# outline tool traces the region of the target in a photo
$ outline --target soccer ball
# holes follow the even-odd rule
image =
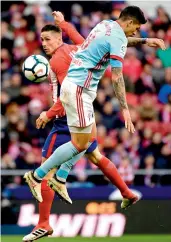
[[[24,74],[27,79],[34,82],[41,82],[47,79],[48,73],[49,75],[50,68],[48,60],[43,56],[39,55],[30,55],[24,62],[22,68]]]

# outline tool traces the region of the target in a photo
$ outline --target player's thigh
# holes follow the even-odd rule
[[[45,158],[41,161],[43,162],[43,160],[49,158],[50,156],[53,152],[54,148],[57,138],[57,129],[55,127],[54,125],[50,132],[45,141],[44,145],[42,149],[42,157]]]
[[[71,140],[71,136],[69,130],[66,123],[65,127],[66,125],[66,129],[64,126],[64,125],[58,122],[56,126],[54,124],[54,126],[46,139],[46,140],[43,147],[42,152],[42,157],[47,158],[49,158],[54,151],[60,146],[70,141]]]
[[[75,128],[75,126],[73,131],[71,128],[71,137],[73,143],[79,151],[86,150],[88,147],[89,142],[91,138],[91,131],[90,133],[86,133],[84,132],[86,131],[82,131],[85,133],[77,133],[73,133],[72,131],[77,132],[77,131],[78,129],[78,131],[79,132],[79,129],[81,128],[76,128],[77,129],[77,130],[75,130]]]
[[[85,149],[89,148],[88,149],[88,153],[94,152],[92,151],[95,150],[97,146],[97,139],[96,141],[97,134],[96,125],[95,121],[92,125],[84,128],[72,127],[70,127],[71,135],[73,143],[75,143],[78,147],[79,148],[84,150]],[[88,144],[89,141],[92,142],[91,146],[88,148]],[[90,135],[90,131],[91,129],[91,133]]]
[[[96,123],[94,122],[92,127],[91,136],[91,140],[94,141],[97,137],[97,130]]]

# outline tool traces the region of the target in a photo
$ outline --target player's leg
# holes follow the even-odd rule
[[[117,169],[113,163],[109,159],[102,155],[97,146],[95,149],[91,149],[91,146],[89,150],[87,150],[86,155],[90,161],[99,167],[99,168],[106,176],[111,182],[114,185],[119,189],[123,197],[123,200],[121,206],[124,209],[137,201],[138,199],[136,195],[132,193],[132,192],[128,187],[121,177]],[[95,122],[92,131],[92,139],[95,139],[97,136],[97,132],[96,125]]]
[[[38,204],[39,218],[38,223],[32,231],[32,232],[23,237],[23,242],[30,242],[41,238],[52,234],[53,232],[53,230],[49,223],[50,212],[54,198],[55,192],[47,185],[47,181],[53,177],[56,171],[56,169],[52,169],[42,181],[41,186],[41,192],[43,200],[43,202]],[[42,163],[44,163],[45,162],[47,158],[43,157],[42,158]]]
[[[43,202],[39,203],[39,221],[37,225],[30,234],[26,235],[23,239],[23,241],[32,241],[52,233],[52,229],[49,224],[50,211],[54,197],[54,192],[47,184],[48,180],[53,178],[51,177],[53,177],[56,170],[56,168],[50,171],[44,178],[41,183],[41,191]],[[66,118],[63,118],[59,119],[55,119],[54,124],[52,129],[46,140],[42,150],[42,163],[44,163],[47,159],[55,150],[56,149],[64,143],[70,141],[71,139],[70,133],[67,124]],[[67,202],[72,203],[68,195],[66,187],[65,188],[64,186],[63,191],[65,191],[65,200],[67,200]]]
[[[79,154],[72,159],[62,164],[58,170],[57,169],[56,176],[57,180],[61,182],[65,183],[69,174],[69,173],[72,168],[77,162],[81,157],[82,155],[81,153]],[[90,139],[88,150],[87,148],[86,153],[90,153],[95,150],[97,146],[97,142],[95,136],[96,138],[96,124],[94,123],[92,127],[91,137],[91,141]]]
[[[82,153],[79,153],[79,154],[70,160],[62,164],[56,173],[56,177],[53,178],[48,181],[49,186],[56,192],[58,196],[62,197],[66,202],[68,202],[66,198],[68,193],[65,184],[70,171],[72,168],[76,163],[82,156]],[[86,149],[86,154],[88,151],[88,153],[92,152],[96,149],[97,145],[97,142],[95,138],[96,136],[96,124],[94,123],[92,127],[91,136],[91,141],[89,142],[89,146],[87,150]]]
[[[45,176],[41,183],[41,192],[43,200],[43,202],[41,203],[39,203],[39,218],[38,225],[35,227],[38,228],[41,226],[42,228],[46,228],[50,227],[49,221],[52,204],[54,199],[54,195],[55,195],[53,190],[49,187],[47,183],[49,179],[51,179],[54,175],[56,171],[56,168],[54,168]],[[42,158],[42,163],[44,163],[45,162],[47,158]]]
[[[99,152],[98,148],[97,148],[91,153],[86,154],[87,158],[93,163],[99,167],[99,168],[103,173],[111,182],[114,185],[120,190],[122,197],[123,195],[123,200],[121,206],[121,208],[125,209],[138,201],[138,197],[133,193],[132,192],[128,187],[121,177],[117,169],[113,163],[109,159],[104,156]]]
[[[68,193],[65,184],[70,171],[72,168],[82,156],[82,153],[79,153],[79,154],[70,160],[62,164],[56,173],[56,176],[52,177],[54,178],[49,179],[48,184],[57,194],[60,197],[68,203],[71,203],[71,199],[69,198],[68,197]],[[86,152],[91,150],[91,151],[95,149],[97,146],[97,141],[93,141],[92,143],[91,141],[89,147]]]
[[[102,155],[97,147],[97,142],[95,138],[97,134],[95,122],[92,129],[92,140],[94,140],[87,150],[85,154],[90,161],[99,167],[106,176],[111,182],[114,185],[119,189],[123,197],[123,201],[121,207],[124,208],[128,207],[128,206],[137,201],[137,199],[136,195],[132,193],[123,180],[120,176],[117,169],[113,163],[108,159]],[[56,174],[58,182],[59,182],[63,183],[63,187],[59,189],[57,186],[57,190],[59,190],[64,194],[66,192],[62,192],[66,190],[65,183],[67,179],[69,172],[72,167],[76,162],[74,159],[71,160],[63,164],[57,172]]]
[[[56,172],[56,168],[54,169],[53,169],[45,176],[40,185],[41,187],[41,192],[43,200],[43,202],[39,203],[38,207],[39,213],[39,219],[38,223],[31,233],[27,235],[23,238],[23,241],[30,242],[28,241],[33,241],[39,238],[49,235],[53,233],[53,229],[51,227],[49,223],[49,220],[51,208],[54,198],[55,192],[47,185],[47,181],[54,176],[55,172]],[[55,126],[56,125],[54,125],[45,142],[42,151],[42,165],[46,160],[53,152],[58,144],[57,143],[57,130]],[[60,139],[60,136],[58,136],[58,139]]]
[[[70,170],[75,163],[81,158],[90,144],[89,140],[92,135],[93,129],[92,129],[94,121],[94,112],[92,102],[95,97],[94,91],[90,95],[85,92],[84,93],[82,88],[75,85],[73,87],[73,91],[71,94],[69,89],[67,91],[68,85],[71,90],[71,84],[67,85],[66,89],[61,96],[61,101],[63,101],[65,105],[65,109],[67,114],[68,124],[70,129],[71,135],[72,144],[76,147],[78,151],[80,150],[81,152],[74,156],[71,160],[67,162],[62,165],[57,173],[57,179],[55,178],[50,179],[48,183],[51,188],[55,190],[55,191],[59,195],[65,199],[65,194],[66,188],[65,183]],[[71,97],[69,101],[65,98]],[[75,127],[79,124],[82,127]],[[79,95],[76,95],[77,91]],[[80,98],[82,92],[82,96],[80,100]],[[70,107],[72,102],[72,108]]]
[[[41,183],[41,192],[43,200],[43,202],[41,203],[39,203],[39,217],[38,226],[37,224],[36,228],[42,227],[40,228],[46,228],[50,227],[49,221],[50,215],[50,213],[52,205],[54,199],[54,195],[55,195],[53,190],[49,187],[47,183],[49,179],[51,179],[54,175],[56,171],[56,168],[55,168],[50,171],[49,172],[44,178]],[[42,165],[46,160],[47,158],[42,157]]]
[[[71,159],[80,153],[82,153],[82,157],[86,151],[86,149],[85,149],[88,145],[90,134],[83,133],[81,133],[85,135],[81,135],[76,133],[72,133],[71,136],[74,139],[75,143],[72,141],[66,143],[62,145],[58,148],[55,151],[42,165],[33,172],[29,172],[25,173],[24,177],[26,180],[34,197],[40,202],[42,202],[43,201],[41,193],[41,183],[42,179],[46,176],[49,171],[54,168],[59,166],[65,162]],[[81,142],[81,145],[78,143],[82,137],[82,140],[84,137],[84,142]],[[78,148],[80,147],[84,147],[84,150]]]
[[[91,133],[85,133],[86,129],[87,130],[90,130],[89,132],[92,132],[89,126],[89,129],[85,128],[85,130],[83,129],[80,130],[79,127],[77,130],[82,132],[83,131],[84,133],[71,133],[71,142],[68,142],[65,147],[65,145],[63,145],[57,149],[54,153],[49,159],[46,164],[45,164],[36,170],[35,171],[35,175],[38,179],[43,177],[45,173],[55,165],[59,166],[63,163],[69,160],[73,160],[69,162],[71,165],[72,161],[75,163],[84,155],[89,144],[89,140],[91,136]],[[56,192],[58,196],[65,200],[66,202],[71,204],[72,202],[68,195],[66,187],[64,182],[59,181],[55,178],[53,178],[48,181],[48,185]],[[71,167],[72,166],[68,166],[68,170],[65,170],[65,175],[63,172],[62,175],[67,177]],[[72,149],[76,150],[75,155],[73,155],[73,153]],[[58,158],[59,162],[57,161],[56,163],[56,158]]]
[[[113,163],[107,158],[101,154],[97,146],[96,149],[91,149],[91,146],[89,150],[87,150],[86,155],[90,161],[99,167],[99,168],[103,173],[111,182],[114,185],[119,189],[123,197],[123,200],[121,206],[124,209],[137,201],[138,199],[136,195],[132,193],[132,192],[128,187],[121,177],[117,169]],[[92,137],[94,140],[96,136],[97,138],[97,133],[96,124],[94,124],[92,131]]]
[[[55,150],[55,152],[49,157],[45,163],[35,170],[34,174],[30,172],[26,173],[25,176],[26,181],[28,184],[34,197],[39,201],[42,202],[42,198],[39,184],[41,181],[49,171],[51,169],[59,166],[65,162],[71,159],[80,153],[84,154],[88,146],[89,141],[91,137],[91,132],[94,121],[94,112],[92,103],[95,96],[94,92],[90,92],[86,93],[86,90],[78,86],[72,83],[67,83],[64,81],[61,88],[62,92],[61,96],[63,96],[61,100],[64,104],[67,115],[67,119],[68,125],[70,129],[71,135],[71,141],[64,144]],[[63,86],[64,82],[66,84]]]

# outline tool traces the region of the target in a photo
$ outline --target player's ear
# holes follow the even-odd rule
[[[133,25],[133,20],[131,19],[127,21],[127,27],[131,27],[129,26]]]
[[[57,33],[58,38],[57,36],[58,40],[62,40],[62,33]]]

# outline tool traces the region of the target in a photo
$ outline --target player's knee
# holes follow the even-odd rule
[[[88,159],[92,161],[90,162],[92,162],[96,165],[98,165],[99,164],[102,157],[102,155],[98,149],[97,147],[92,153],[88,154],[87,155]]]
[[[88,143],[84,143],[86,144],[77,144],[77,147],[80,152],[81,152],[88,149]]]
[[[87,134],[83,133],[71,133],[71,139],[73,144],[77,149],[80,153],[81,152],[88,149],[90,137],[91,137],[91,132],[90,134],[88,133],[89,134],[85,133]]]

